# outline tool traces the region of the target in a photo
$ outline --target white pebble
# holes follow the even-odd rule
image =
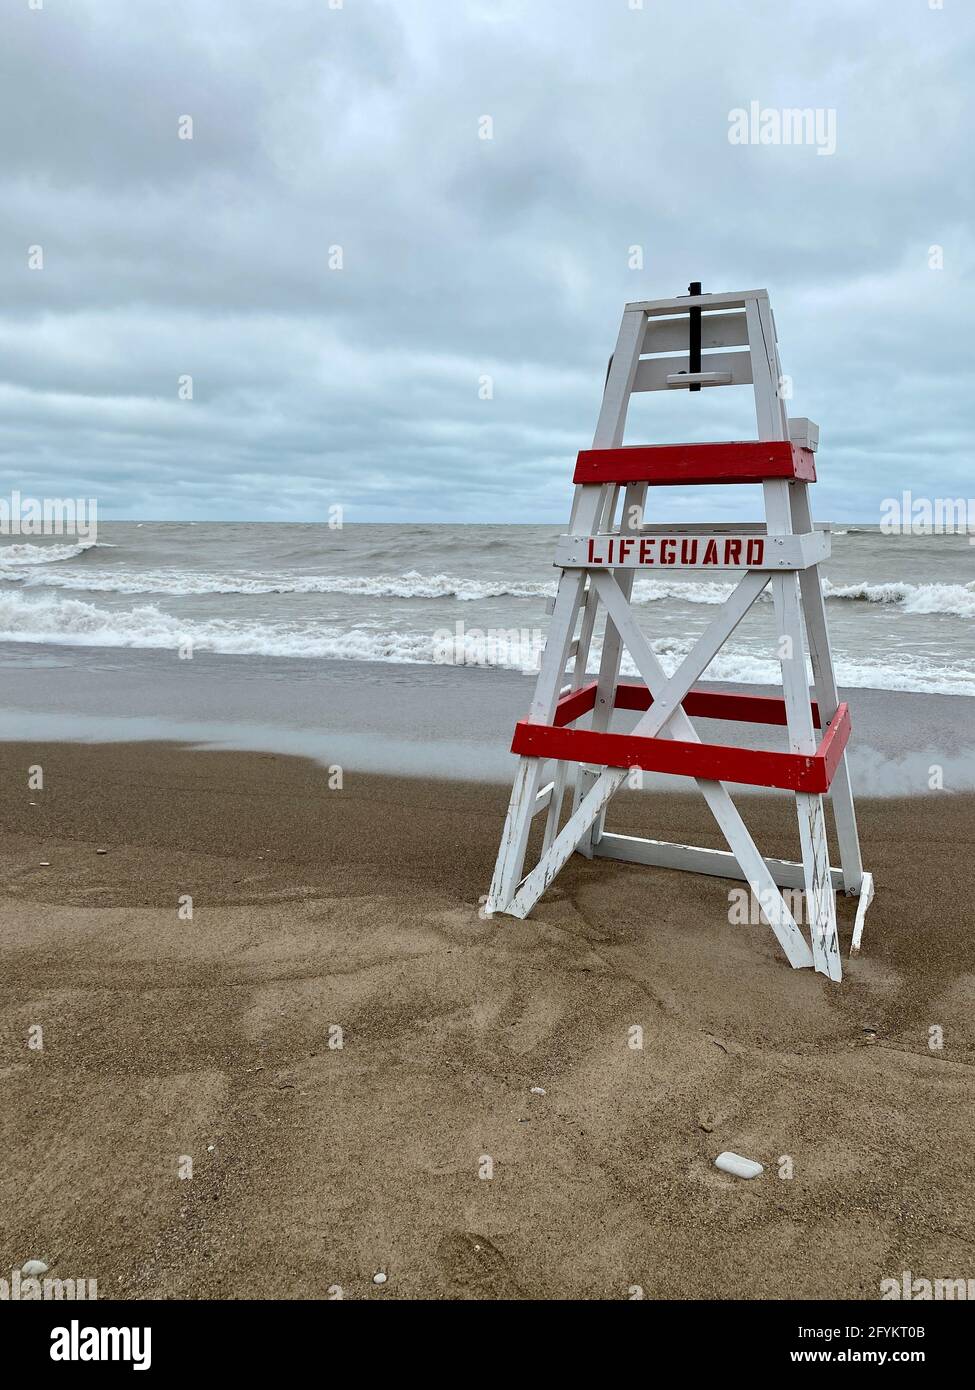
[[[760,1175],[764,1170],[763,1165],[755,1161],[726,1150],[715,1159],[715,1166],[721,1170],[745,1179],[752,1179]]]
[[[48,1271],[48,1266],[43,1261],[36,1259],[30,1259],[21,1267],[21,1273],[26,1276],[31,1277],[43,1275]]]
[[[380,1271],[373,1275],[373,1284],[381,1285],[387,1282],[387,1273]]]
[[[545,1089],[541,1087],[537,1086],[532,1086],[530,1090],[532,1094],[545,1095],[546,1093]]]

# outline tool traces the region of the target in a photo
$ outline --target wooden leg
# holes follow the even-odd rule
[[[503,911],[511,900],[522,874],[530,829],[540,785],[542,760],[522,757],[514,782],[500,848],[487,904],[489,912]],[[528,718],[537,723],[549,723],[554,715],[585,584],[585,571],[562,571],[547,638]]]
[[[596,695],[591,724],[593,731],[605,732],[610,727],[619,677],[623,646],[619,630],[607,611],[605,632]],[[648,488],[646,483],[637,483],[626,487],[619,529],[621,535],[637,533],[643,523]],[[620,591],[629,604],[636,572],[630,568],[619,571],[611,571]],[[603,829],[605,808],[603,808],[586,836],[580,842],[588,858]]]
[[[807,913],[810,924],[812,952],[817,971],[839,981],[842,973],[836,922],[835,900],[831,880],[822,796],[796,793],[796,803],[805,880]],[[780,645],[779,654],[791,752],[813,754],[816,747],[806,669],[799,585],[796,572],[774,575],[771,585]],[[769,535],[790,533],[792,526],[787,482],[764,483]]]
[[[590,585],[586,593],[585,601],[570,685],[572,689],[578,689],[585,679],[598,605],[598,597],[594,587]],[[543,840],[542,854],[548,851],[559,827],[565,791],[569,776],[569,765],[561,761],[556,768],[552,797],[548,810]],[[619,489],[615,486],[608,486],[606,490],[595,529],[601,531],[608,531],[613,523]],[[578,776],[575,780],[573,808],[578,804]]]
[[[823,728],[834,717],[838,704],[838,694],[829,642],[825,604],[818,566],[800,572],[800,588],[816,696]],[[862,889],[863,869],[847,754],[845,749],[835,772],[830,790],[844,882],[844,891],[849,895],[858,895]],[[799,532],[811,531],[813,526],[806,484],[795,484],[790,490],[794,529]]]
[[[863,878],[855,920],[850,952],[851,956],[857,955],[860,950],[866,913],[873,899],[874,893],[874,885],[872,873],[864,872]]]
[[[540,787],[542,760],[533,758],[521,757],[515,777],[494,872],[486,906],[488,913],[504,911],[513,897],[520,881],[526,853],[535,800]]]

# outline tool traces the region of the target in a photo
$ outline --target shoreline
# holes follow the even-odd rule
[[[311,758],[369,773],[475,780],[510,786],[516,761],[509,752],[514,725],[528,710],[534,678],[513,672],[450,666],[197,655],[192,661],[181,661],[171,652],[100,649],[35,650],[7,645],[4,673],[5,707],[0,723],[0,740],[101,742],[162,741]],[[975,791],[975,704],[972,697],[867,689],[840,689],[852,712],[851,764],[857,795],[925,794],[934,763],[945,768],[945,785],[956,791]],[[726,744],[763,738],[760,727],[699,721],[701,735]],[[699,688],[780,695],[777,687],[701,681]],[[648,785],[679,793],[683,784],[677,779],[648,778]]]
[[[786,965],[767,926],[730,926],[727,882],[575,857],[528,921],[478,918],[504,814],[506,790],[486,784],[346,774],[343,790],[329,792],[323,768],[303,759],[157,745],[0,744],[3,899],[0,911],[0,1019],[5,1085],[2,1265],[34,1258],[125,1297],[324,1297],[336,1283],[351,1298],[625,1298],[635,1284],[650,1298],[877,1298],[881,1277],[965,1275],[975,1257],[966,1155],[975,1079],[975,960],[966,872],[975,836],[975,796],[860,800],[864,860],[878,881],[862,947],[839,986]],[[699,796],[621,798],[611,828],[719,844]],[[776,799],[754,796],[745,815],[763,852],[792,857],[797,828]],[[713,1169],[722,1148],[758,1158],[766,1173],[746,1185]],[[25,768],[42,763],[44,792],[27,792]],[[838,899],[844,954],[855,903]],[[26,1049],[29,1028],[44,1027],[43,1051]],[[192,1181],[177,1178],[179,1156],[193,1157]],[[192,895],[193,920],[179,920],[177,900]],[[943,1029],[943,1049],[929,1048],[931,1025]],[[493,1159],[493,1179],[478,1178],[484,1154]],[[633,1025],[643,1028],[643,1048],[628,1047]],[[782,1155],[792,1158],[793,1178],[779,1177]]]

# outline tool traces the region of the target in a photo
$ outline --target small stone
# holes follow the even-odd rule
[[[96,855],[106,855],[108,851],[103,848],[99,848],[101,849],[96,849]]]
[[[764,1172],[763,1165],[756,1161],[729,1151],[724,1151],[714,1160],[715,1166],[721,1170],[737,1177],[751,1180]]]
[[[40,861],[39,864],[40,867],[50,867],[50,861]]]
[[[530,1088],[531,1094],[541,1095],[545,1096],[546,1092],[544,1088],[538,1086],[534,1086]]]
[[[387,1275],[384,1271],[379,1271],[373,1275],[373,1284],[380,1285],[387,1283]]]
[[[40,1260],[36,1259],[30,1259],[21,1267],[21,1273],[26,1276],[31,1277],[39,1276],[44,1274],[49,1270],[47,1264]]]
[[[211,1144],[207,1146],[207,1151],[209,1152],[213,1152],[215,1148],[216,1147],[212,1144]]]

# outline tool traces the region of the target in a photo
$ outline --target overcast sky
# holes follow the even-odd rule
[[[769,287],[785,370],[796,382],[791,412],[820,422],[818,516],[879,522],[880,499],[895,493],[975,496],[971,458],[973,45],[975,6],[956,0],[743,0],[400,0],[51,0],[3,1],[0,50],[2,274],[0,313],[0,425],[7,486],[35,496],[97,496],[102,518],[318,520],[337,502],[350,520],[564,521],[574,452],[591,443],[604,373],[625,301],[681,294],[693,278],[712,291]],[[625,442],[754,435],[750,388],[639,397]],[[762,108],[809,107],[835,113],[835,146],[731,144],[729,113],[754,101]],[[666,490],[667,516],[698,515],[702,500]],[[29,268],[29,247],[42,247],[43,269]],[[179,399],[180,378],[191,376],[193,400]],[[182,117],[192,117],[192,139],[179,139]],[[750,510],[736,492],[727,515]]]

